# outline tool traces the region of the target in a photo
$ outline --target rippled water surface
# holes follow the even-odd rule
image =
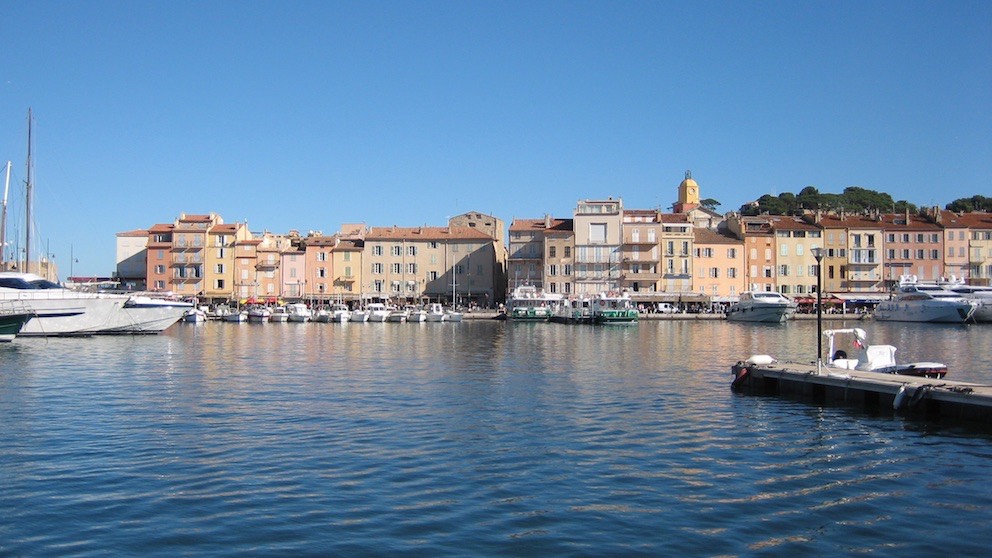
[[[730,393],[729,365],[752,353],[769,353],[781,359],[811,360],[816,341],[814,321],[764,328],[723,322],[647,322],[619,328],[469,321],[458,324],[179,324],[160,336],[75,339],[19,339],[0,350],[0,555],[429,555],[733,555],[772,554],[985,555],[992,546],[992,435],[958,425],[923,423],[892,415]],[[946,361],[954,378],[992,384],[992,328],[869,324],[872,342],[896,344],[898,359]]]

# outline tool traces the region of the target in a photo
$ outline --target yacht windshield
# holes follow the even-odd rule
[[[38,288],[20,278],[6,277],[4,278],[0,278],[0,287],[24,290],[30,290]]]
[[[30,282],[31,288],[40,289],[61,289],[64,288],[60,285],[50,281],[42,279],[38,279]]]

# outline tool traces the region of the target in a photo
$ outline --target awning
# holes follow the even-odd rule
[[[832,296],[839,299],[844,302],[851,302],[874,303],[880,302],[889,299],[889,295],[882,293],[834,293]]]

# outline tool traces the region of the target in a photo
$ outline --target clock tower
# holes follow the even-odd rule
[[[685,178],[679,186],[678,193],[678,200],[674,207],[675,213],[685,213],[700,206],[699,186],[692,178],[691,171],[687,170],[685,174]]]

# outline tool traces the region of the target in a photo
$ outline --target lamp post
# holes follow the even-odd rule
[[[817,324],[817,356],[816,360],[817,370],[817,374],[820,374],[822,365],[822,287],[821,283],[822,279],[822,267],[821,263],[824,255],[822,247],[815,247],[811,250],[817,263],[817,304],[816,308]]]

